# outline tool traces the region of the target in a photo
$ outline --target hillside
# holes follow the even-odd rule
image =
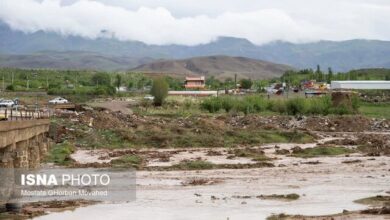
[[[0,67],[25,68],[38,68],[61,69],[87,69],[111,71],[118,70],[127,70],[153,60],[150,58],[137,58],[121,56],[106,56],[95,53],[85,52],[71,51],[69,52],[43,52],[26,55],[0,55]]]
[[[346,72],[353,69],[372,68],[390,68],[390,41],[366,40],[353,40],[336,42],[332,41],[324,41],[300,44],[296,44],[278,41],[263,45],[256,45],[245,39],[226,37],[222,37],[215,41],[205,44],[194,46],[170,45],[163,46],[151,45],[136,41],[121,41],[110,38],[89,39],[76,36],[62,36],[58,34],[40,31],[33,33],[26,33],[11,30],[8,26],[0,21],[0,54],[9,55],[25,55],[29,56],[42,51],[52,51],[63,52],[76,51],[80,52],[87,51],[91,53],[100,54],[108,59],[114,58],[115,62],[110,61],[106,62],[90,62],[98,64],[96,68],[103,69],[121,69],[128,66],[135,67],[138,59],[142,59],[148,57],[155,59],[185,59],[193,57],[222,55],[246,57],[254,59],[265,60],[276,63],[280,63],[300,68],[315,68],[318,63],[324,69],[331,66],[334,71],[342,71]],[[122,63],[122,59],[117,57],[131,57],[130,64]],[[25,61],[19,66],[19,62],[11,63],[15,67],[31,66],[24,63],[31,61]],[[63,68],[74,68],[74,66],[66,64]],[[33,67],[40,67],[39,62]]]
[[[281,76],[285,71],[293,68],[286,65],[277,64],[269,62],[247,58],[241,57],[217,56],[210,56],[206,57],[201,57],[179,60],[162,60],[144,64],[131,70],[147,73],[164,73],[178,75],[197,75],[214,76],[219,79],[233,78],[235,73],[240,78],[244,78],[261,79],[277,77]]]

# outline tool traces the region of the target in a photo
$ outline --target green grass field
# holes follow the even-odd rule
[[[390,119],[390,103],[369,103],[363,102],[360,107],[359,110],[360,113],[366,116],[370,117],[379,118],[383,118]]]

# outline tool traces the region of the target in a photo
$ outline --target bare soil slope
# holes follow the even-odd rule
[[[141,65],[132,70],[148,73],[164,73],[176,75],[199,75],[214,76],[219,79],[225,79],[229,77],[233,78],[235,73],[240,78],[263,79],[281,76],[286,70],[292,69],[294,68],[286,65],[272,63],[270,62],[242,57],[218,56],[207,56],[205,57],[198,57],[180,60],[163,60]]]

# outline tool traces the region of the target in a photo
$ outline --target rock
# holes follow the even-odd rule
[[[290,151],[286,149],[278,149],[274,151],[276,152],[274,153],[283,155],[290,154]]]
[[[218,200],[220,199],[215,196],[213,194],[211,197],[211,200]]]
[[[293,153],[299,153],[303,152],[303,149],[301,147],[297,146],[296,146],[291,149]]]

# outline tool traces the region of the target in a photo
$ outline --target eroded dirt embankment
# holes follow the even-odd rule
[[[390,120],[372,119],[360,116],[318,116],[303,117],[281,116],[261,116],[257,115],[239,116],[220,115],[216,116],[190,116],[186,117],[146,116],[124,114],[120,112],[112,112],[105,110],[87,109],[76,113],[63,113],[58,115],[53,122],[51,135],[56,142],[71,141],[76,147],[85,148],[132,148],[149,147],[162,148],[215,147],[230,147],[255,145],[276,142],[289,142],[300,143],[313,141],[310,137],[315,137],[317,132],[390,132]]]
[[[280,160],[284,158],[289,158],[299,155],[303,157],[302,153],[310,153],[318,151],[340,151],[337,147],[349,149],[348,152],[342,149],[341,156],[358,152],[362,156],[373,156],[388,155],[390,151],[390,120],[372,119],[360,116],[312,116],[306,117],[249,115],[245,116],[231,116],[227,115],[207,116],[170,117],[164,116],[143,116],[103,110],[86,109],[80,112],[59,114],[53,123],[52,136],[57,142],[66,141],[73,149],[74,153],[66,158],[70,165],[78,167],[106,167],[114,165],[124,165],[149,170],[162,169],[166,170],[216,168],[247,168],[277,166],[283,166]],[[309,148],[317,148],[299,153],[299,149]],[[325,152],[322,156],[326,156],[334,152]],[[234,152],[230,149],[240,149]]]
[[[368,118],[360,115],[342,116],[264,116],[258,115],[236,116],[225,115],[211,116],[206,115],[182,117],[182,116],[169,117],[159,116],[144,116],[133,114],[125,114],[119,111],[115,112],[104,110],[96,110],[88,108],[77,113],[67,112],[57,114],[57,118],[62,118],[98,129],[129,128],[135,128],[141,126],[169,127],[173,125],[178,128],[183,127],[200,128],[203,123],[204,129],[213,130],[219,130],[230,126],[234,128],[277,129],[304,129],[314,131],[347,132],[390,131],[390,119],[380,119]],[[201,124],[198,124],[199,120]]]
[[[30,219],[49,214],[50,213],[69,211],[73,211],[77,208],[83,207],[99,203],[95,201],[81,200],[61,200],[63,201],[56,200],[53,201],[46,201],[32,202],[24,203],[20,212],[18,213],[0,213],[0,219],[5,220],[21,220]]]

